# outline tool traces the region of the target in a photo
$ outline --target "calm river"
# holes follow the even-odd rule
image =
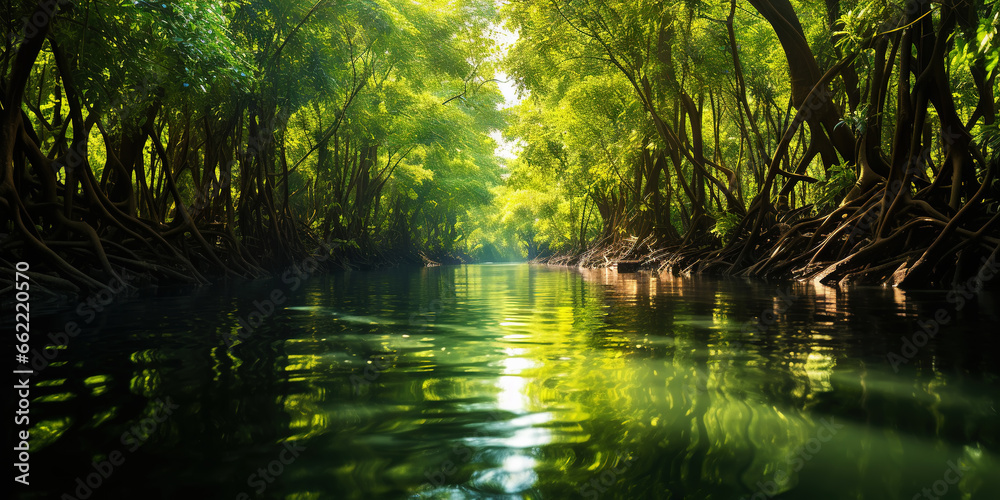
[[[135,296],[96,297],[65,313],[43,317],[32,311],[34,342],[72,322],[82,331],[38,363],[31,390],[31,486],[19,498],[140,499],[474,499],[644,499],[825,499],[1000,498],[1000,336],[996,292],[901,291],[877,288],[833,289],[805,284],[615,274],[517,264],[446,267],[299,278],[225,286],[147,290]]]

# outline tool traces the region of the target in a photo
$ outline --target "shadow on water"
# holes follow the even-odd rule
[[[90,306],[36,320],[35,332],[62,331],[71,320],[83,329],[34,376],[32,394],[32,487],[21,498],[171,498],[188,495],[198,498],[834,498],[907,499],[927,493],[944,498],[1000,498],[996,353],[997,296],[983,292],[976,298],[932,291],[903,292],[877,288],[831,289],[808,284],[631,275],[516,265],[484,265],[337,275],[236,286],[150,291],[136,298],[117,297],[99,311]]]

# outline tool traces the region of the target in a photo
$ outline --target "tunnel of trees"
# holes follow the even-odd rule
[[[646,267],[742,275],[917,285],[949,282],[973,275],[1000,249],[998,218],[1000,4],[997,0],[654,1],[454,0],[448,3],[399,0],[77,1],[13,1],[3,8],[5,38],[0,63],[0,253],[3,287],[11,286],[15,262],[28,259],[40,285],[64,289],[100,289],[125,272],[148,280],[201,283],[221,277],[260,277],[320,256],[326,266],[358,267],[453,260],[478,261],[547,257],[549,262],[605,266],[619,259],[641,259]],[[499,83],[514,82],[520,99],[506,108]],[[498,130],[516,156],[496,156]],[[517,34],[502,51],[497,32]]]

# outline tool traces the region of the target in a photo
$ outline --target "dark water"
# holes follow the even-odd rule
[[[1000,498],[997,296],[866,289],[836,290],[812,285],[626,275],[515,265],[485,265],[316,277],[297,283],[271,282],[237,286],[147,291],[137,297],[113,296],[101,312],[88,305],[58,316],[35,318],[35,338],[72,320],[84,328],[33,378],[31,488],[16,487],[19,498],[280,498],[284,499],[503,498],[775,498],[822,499]],[[920,325],[936,334],[925,344]],[[283,302],[271,311],[271,296]]]

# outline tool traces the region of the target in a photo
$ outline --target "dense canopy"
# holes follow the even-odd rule
[[[953,279],[957,251],[960,273],[968,273],[1000,245],[997,217],[998,116],[997,75],[1000,56],[1000,2],[855,1],[795,2],[784,0],[737,2],[619,2],[590,0],[567,2],[510,2],[503,12],[521,39],[507,57],[507,67],[530,97],[520,104],[506,133],[525,142],[504,187],[509,211],[526,210],[538,217],[534,225],[523,231],[528,247],[562,251],[602,244],[608,251],[583,255],[583,263],[598,264],[609,254],[617,258],[644,257],[655,264],[744,274],[903,282]]]
[[[998,247],[998,94],[1000,1],[612,1],[378,0],[92,1],[24,2],[5,6],[0,122],[0,227],[5,268],[30,253],[52,287],[101,288],[126,269],[154,280],[204,282],[217,275],[259,277],[319,255],[346,267],[420,260],[459,261],[537,258],[597,265],[638,257],[647,265],[760,275],[907,282],[943,281],[969,274]],[[515,147],[512,159],[495,155],[497,130]],[[501,88],[515,89],[520,99],[506,108]],[[497,42],[514,34],[509,49]]]

